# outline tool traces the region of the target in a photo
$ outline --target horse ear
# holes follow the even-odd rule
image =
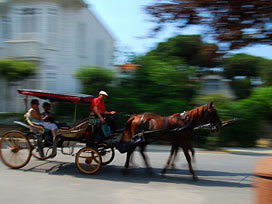
[[[213,101],[211,101],[209,107],[210,108],[214,107],[213,106]]]

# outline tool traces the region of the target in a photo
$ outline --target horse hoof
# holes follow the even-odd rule
[[[198,181],[199,180],[197,176],[195,175],[191,178],[193,178],[193,181]]]

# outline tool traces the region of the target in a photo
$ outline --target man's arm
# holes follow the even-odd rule
[[[93,112],[94,112],[96,116],[100,118],[102,124],[106,123],[105,122],[104,118],[103,118],[98,110],[97,106],[94,106]]]
[[[113,115],[117,112],[115,111],[113,111],[109,112],[105,111],[104,114],[109,114]]]

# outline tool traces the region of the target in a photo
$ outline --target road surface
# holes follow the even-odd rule
[[[174,204],[188,203],[193,204],[227,204],[231,203],[240,204],[246,204],[253,203],[254,192],[252,187],[254,178],[251,173],[254,165],[257,159],[269,155],[265,154],[240,152],[234,153],[230,153],[199,151],[196,152],[196,159],[193,166],[199,177],[199,181],[193,181],[189,173],[187,164],[184,156],[182,152],[179,153],[176,170],[168,170],[165,178],[161,177],[160,172],[168,158],[169,152],[160,150],[149,150],[147,153],[150,159],[154,174],[151,175],[147,173],[139,153],[135,152],[134,161],[138,166],[130,169],[129,175],[123,175],[121,172],[125,159],[125,155],[117,152],[114,161],[110,164],[101,168],[97,174],[93,175],[85,175],[78,171],[74,161],[75,157],[63,155],[59,152],[55,158],[44,161],[40,161],[32,157],[28,165],[21,169],[17,170],[10,169],[0,162],[0,200],[2,204],[12,204],[16,203],[25,204],[53,204],[57,203],[66,204],[84,204],[88,203],[111,204],[148,204],[152,203],[161,204],[165,204],[169,203]]]

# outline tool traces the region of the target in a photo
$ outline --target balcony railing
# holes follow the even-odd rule
[[[37,60],[41,60],[42,56],[42,45],[39,41],[29,40],[17,40],[15,41],[6,41],[7,46],[6,49],[7,49],[6,52],[7,58],[13,58],[26,59]]]

